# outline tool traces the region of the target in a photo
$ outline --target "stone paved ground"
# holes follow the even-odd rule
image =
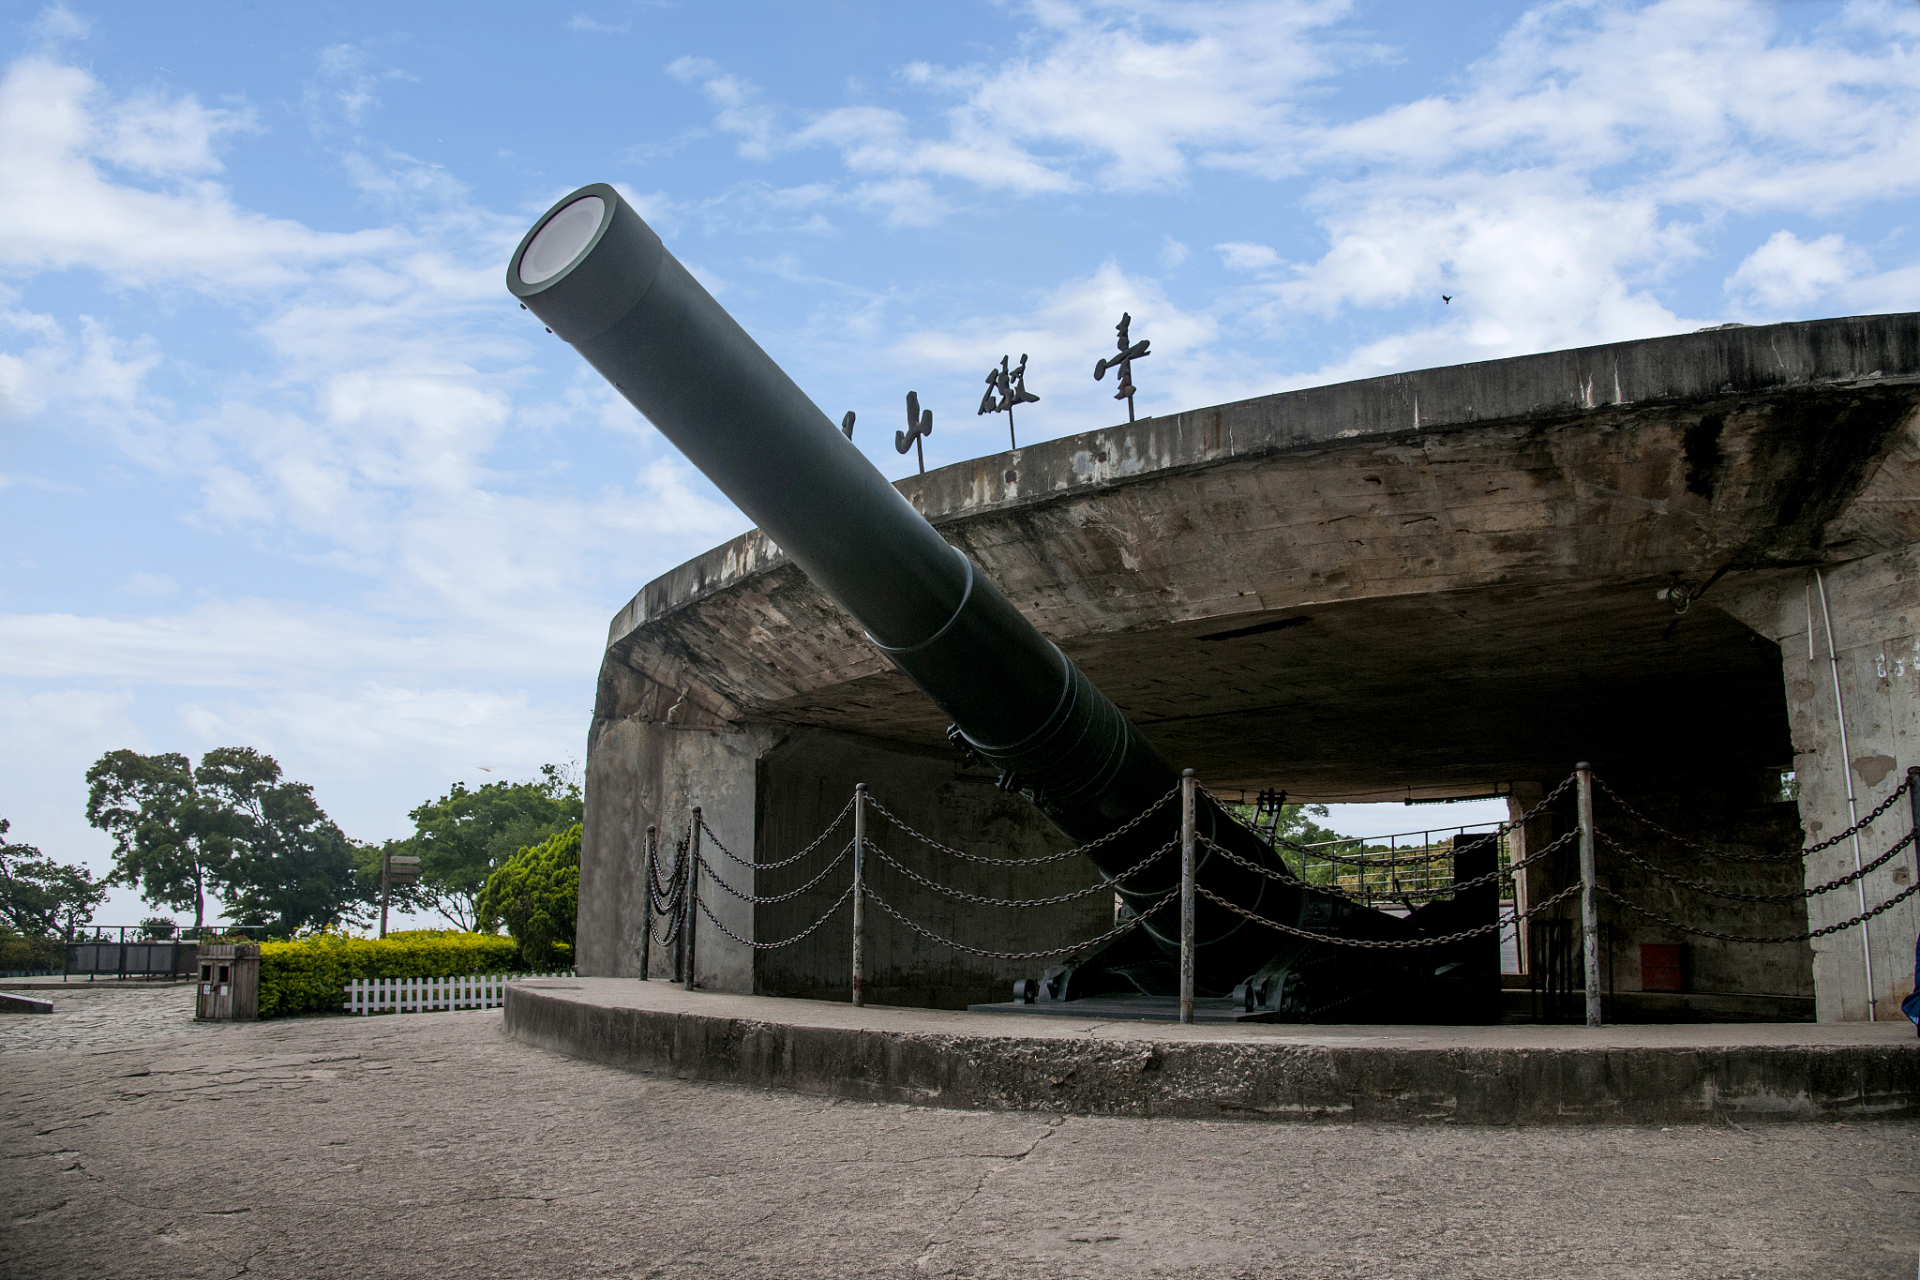
[[[1532,1129],[1390,1128],[1034,1117],[845,1103],[637,1076],[549,1055],[505,1039],[497,1012],[194,1026],[188,989],[53,992],[55,1015],[0,1017],[0,1276],[27,1280],[73,1277],[860,1277],[1533,1278],[1660,1277],[1913,1277],[1920,1262],[1920,1125]]]

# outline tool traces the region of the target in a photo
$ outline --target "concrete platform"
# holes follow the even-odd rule
[[[684,990],[664,981],[581,978],[519,981],[508,989],[504,1027],[522,1043],[639,1072],[861,1100],[969,1109],[1220,1119],[1507,1124],[1626,1124],[1920,1118],[1920,1043],[1909,1023],[1477,1027],[1184,1025],[871,1007]]]

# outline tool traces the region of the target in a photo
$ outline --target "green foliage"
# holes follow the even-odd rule
[[[557,943],[571,949],[575,934],[578,904],[581,826],[577,823],[537,845],[520,849],[489,877],[476,903],[476,914],[484,927],[503,921],[532,967],[545,969],[552,963]]]
[[[219,806],[231,852],[221,876],[221,893],[236,921],[265,923],[279,936],[336,923],[344,918],[363,918],[369,888],[354,866],[351,843],[315,802],[310,785],[281,781],[281,768],[272,758],[247,748],[225,748],[207,752],[194,776],[202,797]]]
[[[249,748],[221,748],[206,752],[197,768],[185,754],[168,753],[145,756],[125,750],[106,753],[89,771],[88,821],[115,836],[116,869],[110,881],[136,886],[147,903],[194,912],[196,929],[204,925],[206,893],[217,890],[237,920],[264,925],[280,935],[362,918],[370,893],[355,869],[351,843],[314,801],[310,785],[284,781],[274,758]]]
[[[24,936],[10,928],[0,927],[0,973],[60,971],[65,967],[65,944],[60,938],[41,936]]]
[[[1256,806],[1251,804],[1230,805],[1233,814],[1242,824],[1267,836],[1301,845],[1313,845],[1350,839],[1320,824],[1317,820],[1329,817],[1329,810],[1322,804],[1285,804],[1281,808],[1278,824],[1270,831],[1268,825],[1272,818],[1256,823]],[[1299,856],[1288,854],[1286,860],[1304,873],[1303,878],[1310,883],[1324,886],[1333,883],[1334,869],[1330,862],[1310,858],[1302,868]],[[1336,852],[1346,853],[1354,850],[1344,845],[1337,848]]]
[[[263,1018],[342,1011],[347,983],[355,979],[448,977],[515,972],[525,967],[513,940],[495,935],[445,931],[393,933],[386,939],[362,939],[328,932],[297,941],[262,943],[259,1016]]]
[[[462,929],[478,927],[477,901],[490,875],[521,849],[535,845],[583,820],[582,790],[567,770],[551,764],[542,766],[540,779],[520,783],[498,782],[472,790],[457,782],[444,797],[421,805],[409,814],[416,827],[414,835],[378,846],[362,846],[357,854],[363,875],[369,873],[377,884],[383,854],[418,856],[421,860],[421,879],[416,885],[395,887],[391,898],[398,907],[414,911],[432,910]]]
[[[29,844],[4,842],[11,823],[0,818],[0,927],[24,938],[70,937],[75,925],[86,922],[109,890],[107,882],[94,880],[87,868],[56,862]],[[4,965],[8,968],[37,967],[25,965]]]

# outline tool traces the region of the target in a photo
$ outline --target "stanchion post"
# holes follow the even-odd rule
[[[866,832],[865,804],[867,788],[864,782],[856,785],[854,796],[854,826],[853,847],[851,990],[851,1004],[861,1008],[865,1003],[864,911],[863,873]]]
[[[1599,962],[1596,887],[1597,882],[1593,815],[1591,767],[1587,761],[1576,764],[1580,859],[1583,962],[1587,1026],[1602,1026],[1602,1010],[1599,983]]]
[[[687,867],[685,880],[682,931],[684,939],[684,988],[689,991],[695,990],[696,918],[698,908],[697,881],[700,864],[702,809],[697,804],[691,808],[691,817]]]
[[[1196,779],[1194,769],[1185,769],[1181,784],[1182,817],[1181,822],[1180,969],[1179,1018],[1180,1023],[1192,1023],[1194,1019],[1195,937],[1196,928],[1195,911],[1196,817],[1195,813]]]
[[[654,898],[657,882],[657,830],[654,824],[648,824],[645,835],[643,866],[643,902],[640,968],[640,980],[649,980],[654,916]]]

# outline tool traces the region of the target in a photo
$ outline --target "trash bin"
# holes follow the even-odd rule
[[[258,944],[215,944],[202,946],[199,951],[199,982],[196,1000],[196,1020],[254,1020],[258,1017],[260,953]]]

